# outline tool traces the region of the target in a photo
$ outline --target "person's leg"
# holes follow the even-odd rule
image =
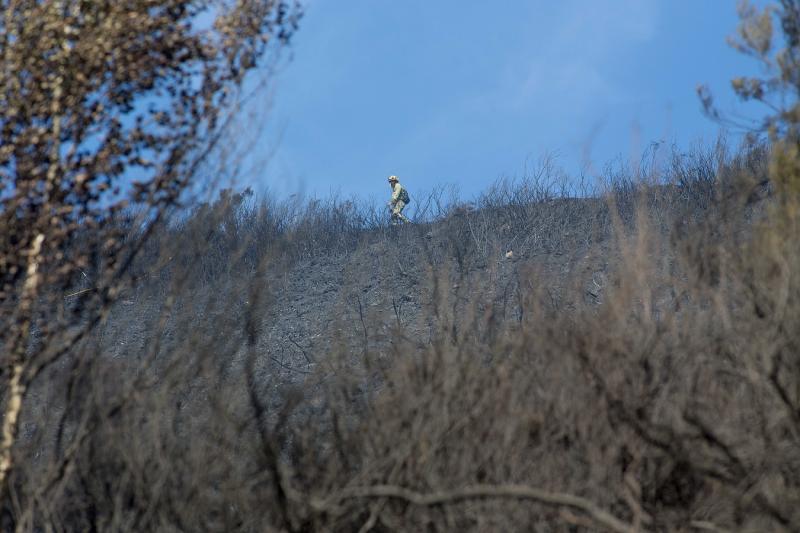
[[[408,218],[404,216],[402,212],[405,206],[405,202],[399,201],[395,204],[392,215],[394,219],[400,222],[407,223],[411,221]]]

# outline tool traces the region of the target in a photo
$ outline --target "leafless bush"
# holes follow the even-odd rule
[[[21,504],[6,517],[30,529],[47,524],[68,529],[285,530],[481,530],[589,528],[613,530],[792,529],[796,516],[798,385],[794,268],[796,244],[765,218],[762,225],[746,216],[746,206],[759,176],[733,178],[744,166],[719,167],[736,186],[716,180],[715,188],[740,191],[726,196],[715,191],[714,201],[687,223],[679,187],[641,183],[641,190],[670,196],[661,203],[639,200],[633,228],[613,216],[614,199],[547,197],[503,206],[500,200],[469,212],[453,212],[436,221],[397,228],[371,224],[367,211],[324,209],[225,192],[215,204],[199,207],[178,226],[163,225],[160,257],[174,257],[158,294],[114,306],[99,335],[85,340],[35,389],[13,492]],[[261,337],[275,297],[268,283],[282,272],[304,272],[306,260],[359,256],[374,245],[387,252],[388,276],[420,277],[424,303],[414,316],[387,323],[358,303],[354,335],[331,339],[326,352],[305,352],[304,338],[295,338],[306,364],[292,365]],[[559,210],[576,223],[577,240],[555,242],[600,247],[608,263],[602,302],[583,302],[581,264],[571,268],[560,293],[572,305],[554,305],[550,277],[536,270],[541,255],[494,264],[483,259],[482,241],[501,250],[504,224],[533,228],[558,216]],[[579,233],[598,223],[610,226],[604,239],[587,239]],[[514,313],[507,313],[504,280],[513,281]],[[522,192],[493,189],[493,198],[529,198]],[[298,237],[318,243],[317,247],[294,248]],[[666,213],[673,213],[672,230],[662,228]],[[68,470],[52,457],[69,456]],[[752,229],[744,238],[738,230],[744,222]],[[312,223],[338,220],[326,229]],[[269,212],[293,214],[276,220]],[[140,338],[131,332],[141,319]]]
[[[171,318],[169,309],[162,310],[164,321],[151,331],[173,337],[168,349],[150,345],[160,363],[121,388],[112,377],[125,374],[126,359],[110,361],[98,353],[84,377],[84,398],[71,412],[65,431],[84,435],[73,469],[26,518],[32,525],[44,515],[81,528],[251,530],[266,528],[293,530],[562,530],[568,527],[617,531],[682,530],[792,530],[798,522],[798,387],[797,330],[793,325],[800,288],[794,279],[798,259],[795,235],[776,233],[778,217],[752,223],[749,238],[736,237],[738,221],[699,216],[689,231],[663,233],[661,212],[652,220],[641,202],[633,231],[618,222],[607,245],[614,263],[602,303],[556,308],[531,268],[520,266],[519,303],[526,311],[512,320],[500,318],[492,295],[462,275],[463,287],[451,288],[452,274],[459,272],[458,257],[430,266],[429,302],[415,320],[434,324],[429,338],[421,342],[414,321],[394,324],[390,344],[382,343],[386,324],[365,312],[359,340],[342,340],[326,353],[309,353],[315,362],[300,379],[282,380],[269,348],[259,344],[260,306],[251,304],[239,312],[229,298],[208,301],[208,323],[196,313]],[[46,439],[39,439],[19,485],[43,486],[33,453],[46,454]],[[248,299],[264,292],[257,279],[249,284]],[[746,206],[749,187],[728,200]],[[430,226],[431,231],[452,231],[445,220]],[[581,290],[577,274],[565,291]],[[743,177],[735,183],[757,183]]]
[[[11,492],[17,505],[7,508],[5,521],[20,528],[163,530],[561,530],[568,527],[613,530],[792,529],[797,522],[798,457],[796,451],[798,386],[796,314],[796,240],[776,227],[777,215],[752,220],[745,209],[761,176],[749,174],[745,153],[718,166],[712,201],[688,220],[682,214],[698,205],[681,188],[691,186],[691,162],[682,161],[683,184],[637,184],[635,225],[629,226],[616,215],[614,198],[566,197],[498,187],[473,211],[450,210],[440,219],[395,229],[375,222],[378,212],[340,202],[301,204],[229,192],[155,232],[166,276],[150,281],[159,289],[113,305],[103,326],[81,341],[31,389]],[[358,299],[354,327],[339,303],[343,332],[325,351],[305,351],[305,338],[292,338],[305,361],[301,367],[284,359],[262,334],[274,308],[272,280],[338,257],[363,262],[372,246],[384,251],[388,274],[418,279],[423,304],[414,314],[388,323]],[[537,261],[557,255],[531,245],[531,256],[493,262],[485,258],[506,246],[504,224],[521,231],[541,226],[564,233],[547,237],[570,252],[579,244],[606,257],[603,300],[583,301],[583,257],[565,256],[559,265],[571,265],[555,306],[548,274],[537,270]],[[130,217],[119,223],[132,232],[137,228]],[[767,215],[775,201],[759,200]],[[559,215],[572,223],[567,229],[557,223]],[[507,313],[509,295],[517,312]]]

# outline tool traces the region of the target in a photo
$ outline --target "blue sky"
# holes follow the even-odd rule
[[[451,0],[310,0],[291,50],[292,58],[273,79],[269,125],[254,148],[253,157],[270,160],[243,180],[258,190],[267,188],[285,195],[295,192],[324,196],[335,190],[344,196],[379,197],[387,192],[385,176],[396,173],[410,190],[457,182],[467,197],[478,193],[500,176],[521,176],[526,166],[546,152],[556,154],[558,163],[572,176],[584,168],[592,177],[611,159],[634,160],[651,141],[675,142],[684,148],[699,140],[714,140],[719,127],[703,116],[695,90],[699,83],[709,84],[724,111],[738,109],[728,82],[734,76],[753,72],[754,64],[727,46],[726,37],[734,33],[737,21],[735,0],[506,0],[494,2]]]

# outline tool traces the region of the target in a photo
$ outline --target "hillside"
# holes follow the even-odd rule
[[[451,203],[407,226],[387,226],[378,210],[334,200],[291,206],[231,192],[160,229],[133,268],[137,283],[119,297],[101,323],[32,395],[37,401],[25,418],[26,478],[64,488],[49,506],[72,528],[87,529],[91,523],[160,530],[333,530],[337,531],[510,530],[563,531],[566,526],[617,531],[711,529],[765,530],[778,523],[797,524],[800,457],[797,453],[798,333],[795,235],[775,232],[778,201],[764,179],[765,150],[756,146],[708,167],[711,157],[677,158],[656,174],[610,179],[602,194],[556,195],[546,181],[501,182],[471,204]],[[61,454],[67,464],[36,459]]]
[[[458,209],[437,221],[358,231],[349,249],[334,248],[288,262],[281,256],[270,258],[259,271],[227,273],[211,280],[177,293],[176,310],[167,322],[168,337],[178,341],[192,339],[190,331],[174,332],[181,320],[174,315],[191,314],[184,327],[196,328],[199,319],[212,331],[243,332],[249,316],[258,316],[255,332],[259,361],[269,367],[268,375],[288,383],[300,381],[334,349],[356,354],[365,350],[388,357],[398,335],[423,350],[448,326],[435,310],[447,302],[448,312],[459,316],[457,327],[483,328],[520,323],[528,302],[521,301],[523,286],[538,290],[553,310],[600,303],[609,268],[611,241],[607,206],[593,198],[551,199],[529,203],[516,213],[510,206],[467,211]],[[114,357],[132,356],[144,347],[163,303],[145,284],[138,292],[122,299],[107,321],[104,337],[112,339],[107,348]],[[174,345],[164,344],[162,350],[176,349]],[[197,253],[202,263],[203,243]],[[159,289],[158,295],[170,294],[169,290]]]

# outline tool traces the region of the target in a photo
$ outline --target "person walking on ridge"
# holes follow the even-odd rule
[[[393,225],[411,222],[408,218],[403,215],[402,211],[410,201],[409,195],[406,189],[400,184],[397,176],[391,175],[388,179],[392,192],[391,201],[387,204],[391,210],[391,222]]]

